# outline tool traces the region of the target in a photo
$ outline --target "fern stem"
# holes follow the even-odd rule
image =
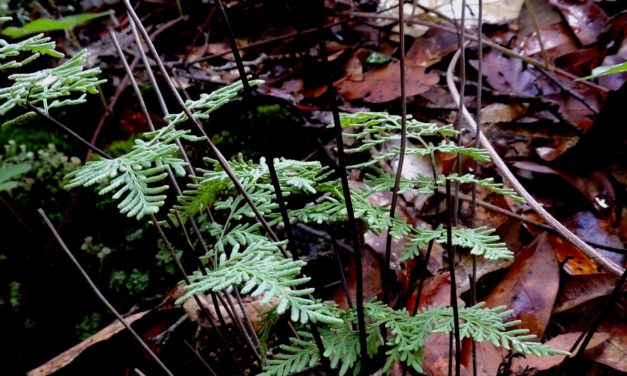
[[[184,343],[187,347],[195,356],[199,361],[207,370],[209,372],[211,376],[218,376],[211,366],[208,363],[202,356],[198,350],[191,346],[187,340],[183,340]]]
[[[43,210],[40,207],[37,211],[57,241],[59,245],[82,275],[85,280],[96,295],[101,301],[114,315],[119,322],[123,325],[146,352],[167,375],[173,376],[173,374],[159,358],[148,346],[137,333],[124,319],[120,314],[104,296],[74,256],[65,243]]]
[[[407,105],[405,75],[405,59],[404,8],[402,1],[398,9],[399,34],[400,72],[401,116],[401,128],[400,151],[394,186],[392,190],[392,194],[390,212],[390,219],[395,217],[398,196],[398,192],[402,175],[407,141]],[[392,235],[390,226],[387,231],[385,251],[385,256],[382,275],[384,280],[382,286],[384,294],[384,298],[386,302],[390,299],[389,291],[389,287],[391,283],[390,270],[391,253]]]
[[[82,144],[100,156],[106,159],[112,159],[106,153],[92,144],[87,141],[64,124],[49,115],[30,103],[27,103],[26,106],[33,111],[38,115],[44,118],[55,125],[74,138]]]
[[[340,273],[340,278],[347,303],[347,306],[351,309],[353,309],[353,304],[348,287],[339,252],[337,244],[334,238],[331,241],[338,267],[339,275]]]
[[[254,341],[251,336],[247,329],[239,318],[238,313],[237,315],[236,309],[232,301],[230,294],[224,292],[224,296],[229,308],[234,316],[233,321],[235,323],[250,349],[251,349],[254,355],[257,360],[261,360],[261,356],[258,351],[257,345],[255,345]],[[247,317],[245,311],[241,312]]]
[[[139,18],[128,0],[123,0],[131,19],[136,25],[148,47],[172,93],[188,118],[194,125],[198,131],[205,139],[211,152],[215,155],[221,167],[233,182],[237,190],[244,198],[250,207],[259,223],[264,230],[273,241],[278,241],[278,238],[252,200],[250,196],[245,190],[235,175],[228,162],[219,150],[213,143],[199,122],[188,109],[173,83],[164,66],[155,48]]]
[[[476,112],[477,129],[481,130],[481,115],[482,101],[483,79],[483,36],[482,32],[483,10],[483,0],[478,0],[477,42],[477,53],[478,57],[477,76]],[[472,272],[470,278],[470,289],[471,287],[470,302],[471,306],[477,303],[476,287],[477,271],[477,257],[472,254]],[[475,223],[477,204],[477,186],[473,183],[472,190],[471,215],[471,228],[475,228]],[[477,347],[474,341],[471,344],[473,376],[477,376]],[[479,132],[475,132],[475,143],[474,147],[479,148],[480,146]],[[478,171],[478,164],[475,160],[473,170]],[[459,198],[459,193],[456,194]]]
[[[146,119],[148,126],[151,131],[155,131],[155,128],[144,100],[136,81],[113,30],[109,29],[109,34],[127,75],[134,90],[142,111]],[[257,358],[261,359],[253,340],[245,329],[241,319],[235,312],[227,295],[228,302],[231,307],[230,311],[227,309],[232,320],[238,328],[241,334]],[[153,83],[162,104],[162,110],[167,113],[167,108],[159,90],[149,65],[148,60],[141,46],[141,41],[136,39],[136,43],[141,51],[140,53],[147,68],[151,72],[148,76],[152,77]],[[169,167],[167,169],[168,176],[173,184],[178,195],[182,195],[181,189],[174,175]],[[206,248],[204,241],[198,229],[194,218],[189,218],[199,242]],[[186,159],[188,168],[193,176],[194,171],[179,140],[176,141],[182,156]],[[191,246],[191,242],[178,212],[175,212],[186,240]],[[203,274],[207,274],[197,254],[194,252],[197,265]],[[176,266],[179,270],[183,270],[182,266],[177,258],[173,257],[174,261],[180,264]],[[246,322],[249,323],[249,319],[245,311],[242,311]],[[163,231],[159,230],[165,243],[166,242]],[[207,319],[209,322],[211,318],[205,308]],[[200,303],[199,297],[194,296],[197,303]],[[186,284],[190,284],[185,272]],[[199,304],[199,308],[203,309],[204,305]],[[216,311],[220,313],[219,310],[219,306],[216,306]],[[153,221],[157,227],[159,226],[157,222]],[[193,246],[191,250],[195,250]],[[222,318],[221,322],[225,322]],[[170,251],[170,246],[167,250]],[[226,303],[222,301],[223,305]]]
[[[222,18],[226,28],[226,33],[236,64],[244,89],[245,96],[248,97],[252,94],[251,88],[247,78],[241,55],[239,51],[233,30],[225,7],[222,0],[217,0],[216,2],[220,11]]]
[[[446,179],[446,191],[448,214],[447,223],[447,246],[449,270],[450,274],[451,292],[451,306],[453,310],[454,322],[455,355],[455,376],[459,376],[461,371],[461,343],[460,338],[459,311],[457,301],[455,269],[455,248],[452,243],[453,214],[454,206],[451,191],[451,183],[449,179]],[[449,353],[449,359],[451,359],[452,354]],[[451,367],[449,367],[449,374],[451,374]]]
[[[274,163],[274,160],[270,156],[266,157],[266,162],[271,180],[271,182],[274,188],[276,199],[278,204],[281,217],[285,228],[285,232],[288,243],[288,247],[294,260],[299,259],[296,251],[292,225],[290,221],[281,187]]]
[[[356,302],[360,345],[361,349],[361,373],[367,372],[368,362],[366,335],[366,329],[364,313],[363,279],[362,256],[361,243],[358,236],[356,219],[355,219],[350,190],[347,178],[344,149],[341,126],[337,102],[337,94],[334,87],[329,66],[323,28],[325,17],[325,12],[324,1],[321,1],[321,21],[319,25],[319,51],[321,60],[323,67],[328,73],[326,76],[327,93],[332,112],[336,142],[338,151],[338,172],[342,186],[342,190],[347,212],[349,231],[353,247],[353,256],[355,264],[356,280]]]

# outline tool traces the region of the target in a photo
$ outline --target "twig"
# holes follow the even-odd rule
[[[470,131],[479,133],[481,146],[487,150],[491,158],[497,169],[519,195],[524,198],[532,209],[536,212],[563,237],[577,247],[589,257],[616,276],[621,276],[625,270],[622,267],[602,255],[583,241],[569,230],[544,209],[540,203],[528,192],[509,169],[503,160],[492,146],[489,141],[481,131],[465,106],[463,108],[463,114],[467,121],[466,124]],[[460,51],[457,51],[453,57],[447,71],[447,84],[452,97],[456,104],[460,104],[460,97],[454,84],[453,69],[459,57]]]
[[[544,63],[544,69],[550,69],[550,65],[547,53],[545,49],[541,34],[541,30],[539,26],[533,6],[529,0],[524,0],[524,4],[526,8],[532,23],[541,52],[541,56],[543,57]]]
[[[173,374],[167,367],[149,347],[135,331],[124,319],[120,314],[110,303],[104,296],[71,252],[43,210],[40,207],[37,211],[63,250],[82,275],[90,287],[101,301],[115,316],[120,322],[131,334],[144,350],[159,366],[167,375],[173,376]]]
[[[207,370],[212,376],[217,376],[216,372],[213,369],[201,355],[198,350],[191,346],[187,340],[183,340],[183,341],[188,348],[193,352],[195,356],[199,361]]]

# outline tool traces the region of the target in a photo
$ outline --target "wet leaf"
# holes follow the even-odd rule
[[[393,62],[382,68],[369,71],[364,74],[363,81],[359,82],[348,80],[341,82],[338,88],[343,97],[347,100],[359,100],[370,103],[382,103],[391,101],[400,97],[400,88],[399,84],[400,70],[398,62]],[[408,97],[414,96],[425,92],[439,81],[438,74],[434,72],[426,73],[424,68],[420,67],[408,67],[406,69],[406,93]]]

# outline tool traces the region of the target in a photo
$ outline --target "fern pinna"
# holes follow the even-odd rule
[[[169,210],[167,223],[177,226],[188,226],[191,218],[198,223],[208,247],[201,259],[205,269],[190,276],[185,295],[178,299],[179,304],[197,294],[229,291],[236,286],[241,293],[262,297],[262,303],[273,304],[275,314],[287,314],[298,327],[297,336],[274,349],[266,361],[261,374],[265,376],[282,375],[298,372],[321,361],[320,356],[328,358],[328,364],[343,374],[360,371],[359,356],[365,354],[371,358],[382,353],[386,360],[381,365],[385,371],[395,363],[402,363],[418,371],[422,371],[422,357],[425,341],[434,333],[451,333],[455,316],[450,307],[423,309],[413,316],[405,310],[396,310],[378,301],[367,302],[364,307],[367,320],[367,350],[360,349],[359,333],[353,327],[357,314],[354,308],[345,311],[313,297],[314,290],[306,285],[310,278],[300,274],[305,262],[296,257],[290,258],[285,243],[269,240],[256,222],[251,208],[237,192],[233,182],[216,160],[205,158],[206,167],[196,169],[187,188]],[[168,188],[162,181],[168,168],[185,174],[184,163],[173,143],[177,140],[198,140],[177,128],[187,119],[183,113],[166,117],[166,128],[145,135],[147,141],[140,141],[130,153],[114,159],[92,162],[70,175],[68,187],[93,185],[102,182],[100,193],[110,193],[122,201],[119,206],[121,212],[139,219],[146,214],[155,214],[164,204]],[[390,190],[394,184],[394,175],[383,171],[377,165],[398,157],[399,149],[391,145],[399,139],[400,117],[384,113],[361,113],[341,116],[342,125],[353,130],[344,135],[357,141],[347,152],[356,153],[378,150],[374,157],[351,168],[363,170],[363,184],[351,192],[354,213],[367,229],[376,233],[390,229],[392,237],[407,241],[400,261],[406,261],[419,255],[422,248],[431,241],[445,243],[448,235],[444,227],[415,227],[398,217],[389,218],[387,206],[372,205],[367,199],[372,193]],[[289,209],[292,220],[313,224],[341,224],[347,220],[346,205],[339,180],[333,178],[331,170],[320,163],[282,159],[247,161],[240,156],[230,161],[231,169],[256,206],[273,226],[281,220],[267,163],[274,163],[282,193],[287,199],[296,196],[308,205]],[[507,349],[533,355],[567,354],[534,341],[526,330],[512,328],[519,322],[506,320],[511,313],[504,307],[487,308],[479,304],[459,309],[460,335],[478,342],[487,341]],[[460,153],[483,163],[490,160],[484,150],[457,145],[449,140],[459,133],[451,127],[424,123],[409,118],[407,136],[412,143],[406,153],[434,158],[436,153]],[[452,244],[469,249],[471,254],[494,260],[514,257],[512,253],[489,228],[452,228]],[[490,179],[480,179],[470,174],[460,175],[452,174],[401,179],[401,191],[413,190],[429,194],[448,181],[478,184],[490,191],[523,202],[515,193]],[[239,96],[242,84],[236,83],[186,104],[195,116],[205,118],[222,105]],[[310,322],[317,323],[317,332],[324,348],[321,353],[309,326]]]

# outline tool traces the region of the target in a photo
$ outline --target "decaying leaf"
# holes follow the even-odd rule
[[[391,101],[400,97],[400,85],[399,85],[400,73],[399,62],[393,62],[382,68],[369,71],[364,74],[363,81],[358,82],[347,80],[341,82],[338,88],[343,97],[347,100],[359,100],[370,103],[382,103]],[[425,73],[425,68],[421,67],[406,66],[406,93],[408,97],[414,96],[425,92],[439,81],[438,73],[433,72]]]

